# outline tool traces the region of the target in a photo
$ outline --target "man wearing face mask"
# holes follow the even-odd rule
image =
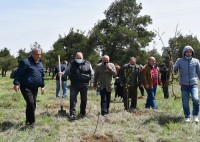
[[[120,83],[123,88],[124,92],[124,104],[125,110],[135,109],[137,105],[137,90],[139,83],[140,82],[141,82],[140,70],[141,70],[140,66],[136,64],[136,59],[135,57],[131,57],[128,64],[125,64],[122,69],[120,73]],[[129,98],[131,98],[131,104],[129,107]]]
[[[177,60],[173,66],[173,62],[170,62],[170,65],[173,69],[175,71],[179,70],[180,75],[180,79],[179,83],[181,86],[182,104],[186,122],[190,122],[190,112],[189,101],[190,95],[191,95],[193,103],[193,109],[192,113],[193,119],[195,122],[199,122],[198,116],[199,110],[199,106],[198,87],[198,80],[200,77],[200,64],[198,59],[194,58],[193,59],[194,53],[194,51],[192,47],[190,46],[185,46],[182,52],[182,56],[184,57],[177,59]]]
[[[114,75],[115,77],[117,73],[115,67],[115,65],[114,64],[109,62],[110,59],[109,56],[105,55],[102,58],[102,63],[97,64],[96,69],[95,67],[94,82],[94,88],[98,87],[97,86],[98,83],[99,85],[101,98],[101,114],[102,116],[106,116],[109,112],[110,101],[111,97],[111,93],[112,79]]]
[[[70,118],[71,120],[75,120],[76,118],[76,108],[77,96],[80,91],[81,102],[80,107],[80,116],[83,117],[86,115],[87,94],[89,81],[90,81],[92,87],[93,85],[93,75],[94,73],[91,65],[89,61],[83,59],[83,55],[81,52],[77,52],[75,56],[75,60],[71,61],[68,66],[64,73],[63,72],[64,76],[69,76],[70,82],[71,80],[70,93]]]

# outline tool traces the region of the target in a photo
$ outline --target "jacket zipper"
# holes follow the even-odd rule
[[[190,84],[190,75],[189,62],[189,58],[188,60],[188,72],[189,82],[189,86]]]

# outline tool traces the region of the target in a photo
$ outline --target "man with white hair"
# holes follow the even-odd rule
[[[102,116],[106,116],[109,112],[110,102],[111,97],[111,93],[112,79],[114,75],[115,77],[117,73],[115,67],[115,65],[114,64],[109,62],[110,59],[108,55],[104,55],[102,58],[102,62],[98,64],[97,65],[95,69],[94,78],[94,88],[96,88],[98,83],[98,85],[99,85],[101,97],[101,114]]]
[[[44,85],[45,87],[44,80],[44,68],[41,59],[41,49],[37,47],[36,47],[32,49],[32,53],[31,56],[20,61],[18,68],[14,75],[14,79],[13,83],[14,85],[14,89],[16,92],[20,89],[23,96],[26,102],[26,125],[31,127],[32,128],[34,127],[35,119],[36,100],[38,92],[38,88],[41,87],[41,94],[45,93],[44,92]]]

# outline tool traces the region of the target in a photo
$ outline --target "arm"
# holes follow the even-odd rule
[[[94,69],[93,71],[92,67],[90,63],[90,76],[91,80],[90,78],[92,84],[94,81]]]
[[[147,75],[147,71],[146,67],[142,69],[142,73],[143,83],[144,85],[148,85]]]
[[[22,61],[24,60],[20,61],[18,68],[14,75],[14,82],[13,80],[14,87],[13,88],[16,92],[19,91],[20,85],[20,77],[24,74],[26,67],[26,65],[24,61]]]
[[[97,85],[97,81],[99,73],[99,68],[98,70],[99,66],[97,65],[95,69],[94,76],[94,82],[93,83],[95,88]]]
[[[124,74],[125,67],[124,66],[121,70],[120,68],[119,77],[119,81],[121,86],[124,85],[124,77],[125,79]]]
[[[199,60],[198,60],[196,68],[196,72],[198,76],[199,80],[200,78],[200,65]]]
[[[71,61],[66,68],[62,73],[64,76],[69,76],[70,75],[71,63],[72,65]]]
[[[110,72],[113,76],[116,76],[117,74],[116,68],[115,68],[114,64],[107,64],[107,66]]]
[[[16,85],[20,85],[20,81],[19,81],[21,76],[24,74],[26,67],[26,65],[24,61],[22,61],[24,60],[20,61],[18,68],[14,75],[14,79],[13,84]]]

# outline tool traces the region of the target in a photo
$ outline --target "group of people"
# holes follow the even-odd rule
[[[157,86],[158,84],[162,84],[165,99],[169,98],[168,86],[169,82],[169,72],[178,70],[180,75],[180,80],[182,99],[182,104],[186,122],[190,122],[190,116],[189,99],[191,94],[193,105],[193,110],[192,114],[195,122],[198,122],[199,105],[198,88],[198,78],[200,78],[200,67],[199,60],[193,57],[194,51],[191,46],[185,46],[183,50],[183,57],[178,59],[175,63],[170,62],[170,70],[167,69],[165,64],[162,64],[160,70],[157,69],[156,60],[154,57],[149,57],[146,65],[142,66],[137,64],[135,57],[131,57],[128,63],[121,68],[111,63],[108,55],[104,55],[101,62],[97,64],[94,70],[93,69],[90,62],[84,59],[82,52],[77,52],[75,55],[75,59],[68,63],[64,62],[61,67],[61,71],[55,68],[55,73],[57,73],[57,82],[56,97],[60,97],[59,88],[60,85],[58,77],[62,77],[63,88],[67,89],[67,75],[71,83],[70,86],[70,119],[75,120],[77,116],[76,111],[77,94],[80,92],[81,101],[80,106],[80,116],[82,117],[86,116],[87,94],[89,85],[95,89],[97,88],[100,90],[101,104],[101,115],[105,116],[109,114],[112,86],[112,80],[114,76],[120,88],[118,88],[118,95],[123,96],[124,108],[126,110],[135,109],[137,106],[137,98],[138,100],[137,91],[138,87],[142,88],[144,87],[147,93],[145,108],[157,109],[158,107],[155,98]],[[19,88],[26,102],[26,124],[34,127],[35,119],[36,100],[38,92],[38,88],[41,87],[42,95],[44,92],[44,76],[43,65],[41,61],[41,48],[34,48],[30,57],[24,59],[20,61],[18,68],[14,75],[14,90],[19,92]],[[65,98],[67,95],[67,91],[63,91],[64,93],[62,97]],[[131,99],[131,103],[129,105],[129,99]],[[161,73],[161,78],[159,77],[159,73]]]

